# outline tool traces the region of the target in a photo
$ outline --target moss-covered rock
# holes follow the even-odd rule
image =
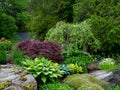
[[[76,90],[110,90],[111,88],[110,87],[106,82],[99,80],[93,76],[92,76],[88,74],[73,74],[75,75],[70,75],[65,78],[64,81],[66,83],[72,87]]]

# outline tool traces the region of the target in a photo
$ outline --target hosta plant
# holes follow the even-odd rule
[[[37,79],[40,81],[42,81],[44,83],[51,81],[53,81],[59,77],[62,77],[62,73],[63,75],[64,71],[60,70],[60,66],[56,63],[54,63],[51,61],[43,57],[41,58],[36,58],[33,60],[32,60],[29,58],[28,58],[24,61],[22,62],[23,66],[26,71],[26,72],[31,74]]]
[[[99,64],[99,66],[98,64],[99,69],[106,70],[112,70],[116,68],[115,61],[112,59],[110,58],[106,58],[102,60]]]

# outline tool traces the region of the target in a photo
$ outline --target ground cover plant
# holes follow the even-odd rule
[[[73,88],[72,88],[67,84],[58,82],[54,82],[54,83],[45,84],[41,86],[40,86],[39,90],[73,90]]]

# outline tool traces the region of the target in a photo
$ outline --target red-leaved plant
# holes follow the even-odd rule
[[[24,54],[28,55],[29,57],[34,58],[40,55],[41,55],[45,57],[52,60],[52,61],[60,63],[63,58],[61,51],[61,50],[60,46],[55,43],[54,43],[50,41],[44,41],[40,42],[42,41],[36,41],[24,40],[22,41],[16,45],[20,50],[24,52]]]

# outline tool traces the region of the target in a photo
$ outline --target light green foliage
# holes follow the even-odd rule
[[[99,49],[100,47],[99,39],[98,41],[94,36],[91,31],[90,25],[89,21],[91,20],[85,20],[85,21],[78,24],[76,23],[77,24],[73,24],[62,22],[58,22],[55,27],[52,28],[47,32],[46,36],[46,40],[50,40],[54,42],[59,43],[63,48],[68,50],[68,49],[72,48],[76,49],[83,48],[85,46],[87,47],[89,44],[90,48],[95,49]]]
[[[64,72],[65,71],[60,70],[60,66],[56,63],[54,63],[51,61],[43,57],[44,58],[36,58],[33,60],[32,60],[28,58],[26,58],[26,60],[22,62],[23,66],[26,71],[26,72],[31,74],[35,77],[39,79],[44,83],[46,83],[48,81],[54,81],[55,78],[61,77]]]
[[[70,75],[65,78],[64,82],[71,86],[72,87],[77,90],[110,90],[110,88],[107,84],[107,83],[104,82],[99,80],[92,76],[88,74],[73,74],[75,75]]]
[[[106,58],[104,59],[100,62],[98,66],[100,68],[98,69],[108,70],[112,70],[116,69],[116,67],[114,59],[110,58]]]
[[[83,71],[82,67],[77,65],[78,64],[68,64],[67,66],[70,68],[72,73],[74,74],[83,72]]]
[[[38,90],[73,90],[70,86],[64,83],[54,82],[55,83],[46,84],[45,86],[45,84],[39,87],[41,88]]]

